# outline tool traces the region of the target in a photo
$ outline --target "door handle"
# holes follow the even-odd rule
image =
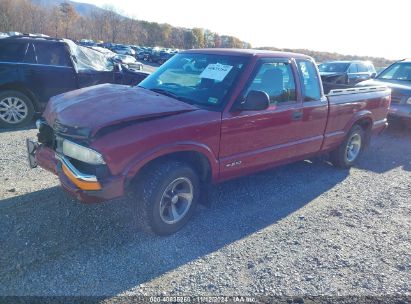
[[[294,111],[292,114],[292,120],[301,120],[303,116],[303,111],[301,110],[296,110],[298,111]]]

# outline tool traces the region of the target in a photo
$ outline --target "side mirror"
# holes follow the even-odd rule
[[[263,91],[257,91],[253,90],[248,93],[244,101],[238,105],[234,110],[254,111],[264,110],[268,108],[270,102],[269,97],[267,93]]]
[[[375,72],[371,74],[371,78],[373,79],[376,78],[377,72],[376,74]]]

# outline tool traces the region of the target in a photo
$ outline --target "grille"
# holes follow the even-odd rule
[[[68,130],[68,128],[60,123],[57,119],[54,123],[53,129],[58,133],[63,133],[63,134],[67,132]]]
[[[54,132],[52,128],[48,125],[44,123],[42,123],[39,128],[39,133],[37,134],[38,140],[41,143],[47,146],[47,147],[54,148],[55,140]]]

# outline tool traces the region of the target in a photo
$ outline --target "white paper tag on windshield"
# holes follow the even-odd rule
[[[218,63],[216,64],[209,64],[203,71],[200,75],[200,78],[204,78],[211,79],[218,81],[222,81],[227,75],[233,67],[234,66],[227,65],[223,65]]]

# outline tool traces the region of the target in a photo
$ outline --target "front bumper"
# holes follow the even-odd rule
[[[62,155],[58,154],[53,150],[42,145],[37,145],[35,153],[35,160],[39,166],[57,175],[64,190],[77,199],[86,203],[93,203],[105,201],[120,197],[124,195],[124,190],[125,180],[123,176],[112,176],[98,179],[96,176],[82,173],[73,166],[67,158]]]

